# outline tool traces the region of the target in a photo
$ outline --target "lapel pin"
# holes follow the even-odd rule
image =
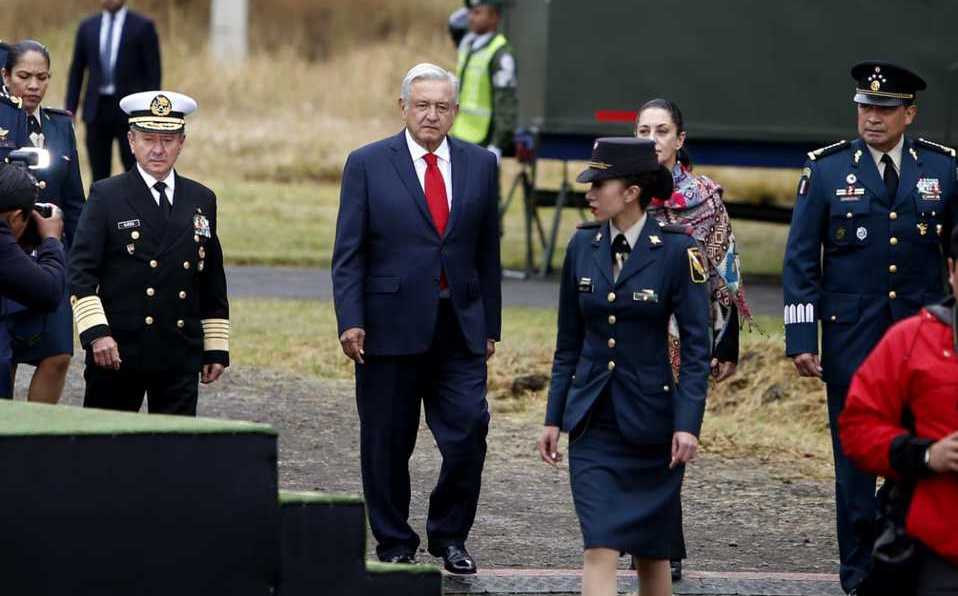
[[[650,241],[651,245],[656,246],[661,244],[662,242],[660,238],[656,235],[650,235]]]

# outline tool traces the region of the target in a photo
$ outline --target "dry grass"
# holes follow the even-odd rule
[[[823,386],[817,381],[798,378],[790,361],[783,356],[783,332],[780,322],[767,318],[759,321],[766,334],[755,331],[743,335],[741,361],[737,375],[728,381],[711,387],[701,446],[705,452],[731,457],[749,457],[787,466],[792,473],[810,477],[825,477],[832,471]],[[324,302],[239,299],[232,304],[234,326],[233,357],[235,363],[324,378],[352,379],[353,367],[340,351],[332,305]],[[489,367],[489,401],[494,412],[538,420],[542,419],[555,339],[556,310],[510,307],[503,310],[504,337]]]

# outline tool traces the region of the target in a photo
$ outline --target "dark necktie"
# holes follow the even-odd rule
[[[619,232],[613,240],[611,246],[612,255],[614,263],[614,277],[617,278],[623,267],[630,253],[631,249],[625,235]]]
[[[43,148],[44,144],[42,133],[41,124],[34,115],[28,115],[27,120],[28,135],[32,144],[38,148]]]
[[[109,24],[105,44],[102,45],[100,58],[102,71],[102,82],[103,86],[107,86],[111,85],[113,81],[112,64],[112,59],[113,35],[116,18],[116,14],[107,12],[106,17]]]
[[[883,177],[883,180],[889,197],[893,200],[896,196],[899,183],[899,176],[894,166],[893,160],[888,154],[884,154],[881,159],[881,161],[885,166]]]
[[[168,220],[171,214],[172,206],[166,195],[166,191],[167,185],[163,182],[157,181],[153,187],[159,194],[159,207],[165,218]]]
[[[435,226],[441,238],[444,234],[449,217],[449,207],[444,180],[441,172],[438,167],[437,156],[432,153],[428,153],[423,156],[427,166],[424,178],[424,188],[427,204]],[[440,287],[444,289],[448,287],[444,272],[441,272]]]

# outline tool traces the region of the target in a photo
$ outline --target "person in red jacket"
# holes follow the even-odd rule
[[[840,437],[847,456],[862,469],[895,480],[915,481],[915,487],[906,520],[906,532],[927,548],[920,570],[917,595],[958,594],[958,429],[958,318],[954,294],[958,294],[958,230],[957,226],[951,235],[948,266],[953,295],[941,304],[929,306],[891,328],[855,374],[839,424]],[[906,429],[902,422],[906,410],[915,422],[912,430]]]

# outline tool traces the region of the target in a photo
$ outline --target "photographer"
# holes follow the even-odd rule
[[[24,167],[0,163],[0,398],[12,398],[12,385],[10,377],[11,349],[6,320],[8,314],[24,307],[45,310],[56,308],[64,291],[66,280],[64,251],[59,239],[63,230],[62,212],[53,206],[48,218],[34,210],[38,190],[36,181]],[[26,235],[36,236],[36,259],[31,258],[18,243]]]
[[[841,440],[848,457],[864,470],[884,476],[901,484],[904,493],[913,486],[904,527],[905,532],[923,546],[918,565],[918,577],[912,583],[918,596],[958,593],[958,518],[953,511],[958,499],[958,409],[955,404],[958,374],[958,340],[955,329],[956,319],[955,300],[953,296],[939,304],[925,307],[916,315],[902,321],[890,329],[855,374],[839,424]],[[958,227],[951,233],[948,266],[952,288],[958,294]],[[887,585],[869,586],[860,593],[883,593]]]

